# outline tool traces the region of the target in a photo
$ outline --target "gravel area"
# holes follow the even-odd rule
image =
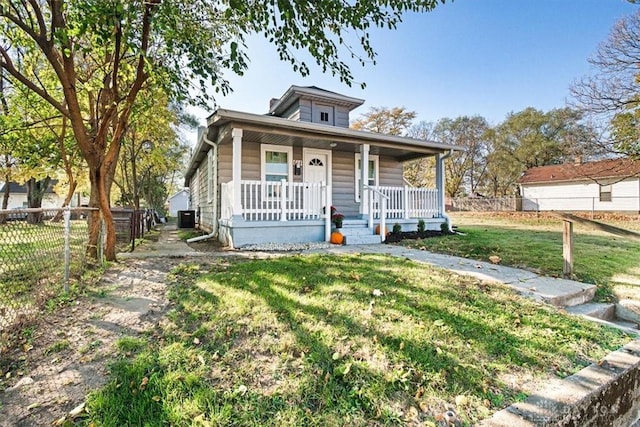
[[[288,252],[293,251],[300,251],[318,249],[325,249],[331,247],[332,244],[325,242],[308,242],[304,243],[269,243],[243,246],[238,250],[245,251],[258,251],[262,252],[269,251]]]

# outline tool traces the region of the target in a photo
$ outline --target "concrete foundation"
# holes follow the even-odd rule
[[[293,221],[246,221],[233,219],[233,222],[220,220],[219,229],[219,240],[225,245],[235,248],[241,248],[248,245],[271,243],[294,243],[317,242],[325,241],[325,220]]]

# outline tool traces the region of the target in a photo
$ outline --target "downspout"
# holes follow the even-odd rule
[[[449,233],[453,233],[452,222],[449,216],[445,212],[445,204],[446,206],[445,199],[446,195],[445,191],[446,175],[446,169],[444,166],[444,161],[448,158],[453,154],[453,150],[450,150],[438,160],[442,162],[442,182],[443,186],[442,190],[444,194],[442,198],[443,203],[442,208],[442,217],[445,218],[448,228]]]
[[[214,191],[214,204],[218,203],[217,202],[217,153],[217,147],[215,143],[207,138],[206,131],[202,137],[204,142],[211,146],[215,151],[215,156],[213,172],[214,177],[208,177],[208,179],[213,179],[214,181],[213,185]],[[209,239],[215,237],[218,231],[217,218],[214,218],[215,224],[210,234],[194,237],[186,240],[187,243],[191,243]],[[217,216],[217,212],[215,212],[214,217]]]

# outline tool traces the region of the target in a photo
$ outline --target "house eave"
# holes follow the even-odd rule
[[[308,122],[295,121],[278,117],[260,115],[230,110],[220,109],[208,117],[208,126],[219,127],[228,123],[235,122],[241,128],[245,125],[252,125],[269,130],[281,130],[293,132],[304,137],[314,137],[324,139],[332,139],[336,138],[346,141],[347,139],[354,144],[360,144],[367,143],[373,145],[385,144],[403,148],[425,148],[441,152],[445,152],[450,150],[463,151],[461,147],[454,145],[412,138],[382,134]]]
[[[577,178],[575,179],[551,180],[535,181],[520,182],[517,183],[522,186],[531,185],[554,184],[581,183],[586,182],[596,182],[596,180],[602,180],[617,179],[621,180],[632,179],[640,179],[640,176],[616,175],[612,175],[608,176],[588,177]]]
[[[304,87],[293,85],[285,92],[285,94],[272,105],[268,113],[276,116],[281,114],[293,103],[298,99],[303,96],[319,101],[329,102],[347,107],[350,111],[362,105],[365,101],[361,99],[347,96],[332,92],[309,87]]]
[[[454,145],[412,138],[382,134],[314,123],[297,121],[283,118],[224,109],[219,109],[207,118],[207,125],[208,131],[202,134],[195,147],[185,175],[185,186],[188,186],[190,180],[211,147],[205,140],[205,137],[218,143],[225,142],[231,139],[230,132],[224,132],[230,128],[240,128],[244,130],[272,135],[280,135],[287,138],[309,141],[326,141],[328,149],[329,142],[353,146],[365,144],[382,149],[397,150],[397,160],[403,161],[450,151],[463,151],[461,147]]]

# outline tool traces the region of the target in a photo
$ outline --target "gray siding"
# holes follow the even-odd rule
[[[299,121],[308,122],[312,122],[312,104],[311,100],[303,98],[299,100]]]
[[[333,205],[343,214],[347,216],[357,216],[359,212],[359,204],[355,200],[355,156],[353,152],[333,151],[332,156],[332,180],[333,188],[332,195]],[[261,151],[259,143],[243,140],[242,149],[242,180],[261,180]],[[379,185],[388,186],[404,186],[403,175],[403,164],[390,157],[381,157],[379,159]],[[219,146],[218,183],[224,183],[232,181],[232,144],[223,144]],[[205,160],[199,168],[200,186],[197,192],[192,185],[191,189],[194,201],[194,209],[197,193],[201,204],[206,203],[206,189],[207,169]],[[293,147],[293,160],[303,160],[303,147]],[[293,176],[293,181],[298,182],[302,181],[302,176]]]
[[[338,152],[334,151],[332,155],[333,159],[332,177],[333,185],[332,197],[333,201],[333,206],[337,208],[339,212],[347,216],[357,216],[359,213],[359,203],[355,201],[355,154],[347,152]],[[389,157],[381,157],[379,159],[379,185],[384,186],[404,186],[403,175],[403,167],[401,163]]]
[[[261,180],[261,156],[260,145],[259,143],[243,140],[242,145],[242,167],[241,180]]]
[[[359,205],[355,200],[355,162],[354,153],[335,151],[332,154],[333,165],[332,166],[332,203],[337,209],[341,213],[347,216],[355,216],[359,214]]]
[[[218,150],[218,183],[226,183],[232,180],[232,144],[220,144]]]
[[[405,184],[403,178],[403,164],[389,157],[379,157],[379,185],[384,186],[404,186]]]
[[[300,119],[300,109],[299,102],[296,102],[290,106],[281,116],[281,117],[286,118],[292,120],[299,121]]]
[[[340,127],[348,128],[349,126],[349,110],[345,107],[340,106],[336,106],[334,110],[335,112],[335,126]]]

